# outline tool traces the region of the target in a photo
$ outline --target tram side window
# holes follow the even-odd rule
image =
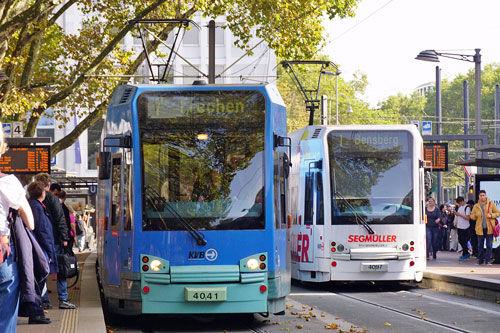
[[[112,199],[111,206],[111,227],[119,226],[119,224],[121,217],[121,158],[113,158],[112,167],[112,186],[111,201]]]
[[[124,230],[128,231],[132,230],[131,209],[132,201],[131,194],[132,190],[131,173],[131,166],[126,164],[124,172],[124,190],[123,197],[124,203],[123,201],[124,213]]]
[[[279,166],[279,153],[275,151],[273,155],[274,155],[273,180],[273,184],[274,210],[275,228],[278,229],[280,228],[280,188],[279,181],[280,183]]]
[[[314,177],[314,173],[308,172],[307,171],[305,178],[305,209],[304,224],[307,225],[312,225],[313,223],[313,208],[314,196],[313,189]]]
[[[323,185],[322,176],[321,172],[316,172],[316,179],[317,193],[316,222],[317,225],[324,225],[324,204]]]
[[[280,200],[281,218],[281,222],[284,228],[286,228],[287,221],[286,216],[287,212],[286,205],[287,200],[286,196],[287,180],[285,177],[285,172],[284,168],[289,166],[285,166],[285,153],[281,152],[280,153],[280,161],[279,165],[280,175]]]

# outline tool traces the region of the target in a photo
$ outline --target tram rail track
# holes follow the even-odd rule
[[[391,307],[389,306],[377,303],[344,293],[341,292],[329,291],[330,293],[356,301],[382,309],[416,320],[420,321],[424,321],[437,327],[442,328],[446,328],[452,332],[456,332],[469,333],[470,331],[458,328],[448,324],[435,320],[423,317],[422,315],[418,315]]]

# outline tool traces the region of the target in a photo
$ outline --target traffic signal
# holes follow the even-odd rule
[[[469,187],[469,194],[473,194],[474,192],[474,187],[475,186],[471,185]]]

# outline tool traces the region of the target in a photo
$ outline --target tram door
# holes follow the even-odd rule
[[[108,221],[105,232],[104,249],[104,266],[106,267],[108,279],[107,278],[107,283],[111,285],[120,285],[120,233],[122,217],[122,190],[123,186],[122,177],[122,153],[112,155],[111,186],[110,200],[108,202],[106,216],[108,217]]]
[[[313,267],[306,263],[313,263],[316,250],[321,250],[321,245],[320,238],[323,238],[324,213],[322,177],[321,169],[322,165],[322,161],[308,161],[308,169],[305,173],[303,179],[304,183],[303,186],[304,190],[303,205],[303,218],[299,227],[299,232],[297,236],[297,250],[298,260],[301,264],[301,269],[306,270],[313,270]],[[317,228],[320,224],[321,229]]]

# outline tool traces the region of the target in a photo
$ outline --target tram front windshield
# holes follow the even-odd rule
[[[331,181],[332,215],[332,224],[344,225],[349,224],[358,224],[361,218],[370,224],[411,224],[413,220],[413,191],[412,172],[414,163],[412,154],[413,140],[411,134],[406,131],[387,131],[331,131],[327,136]]]
[[[264,176],[264,154],[265,98],[261,93],[254,91],[153,91],[140,94],[137,104],[139,117],[143,178],[143,231],[172,230],[184,230],[191,228],[198,230],[259,229],[265,228],[263,200]]]

